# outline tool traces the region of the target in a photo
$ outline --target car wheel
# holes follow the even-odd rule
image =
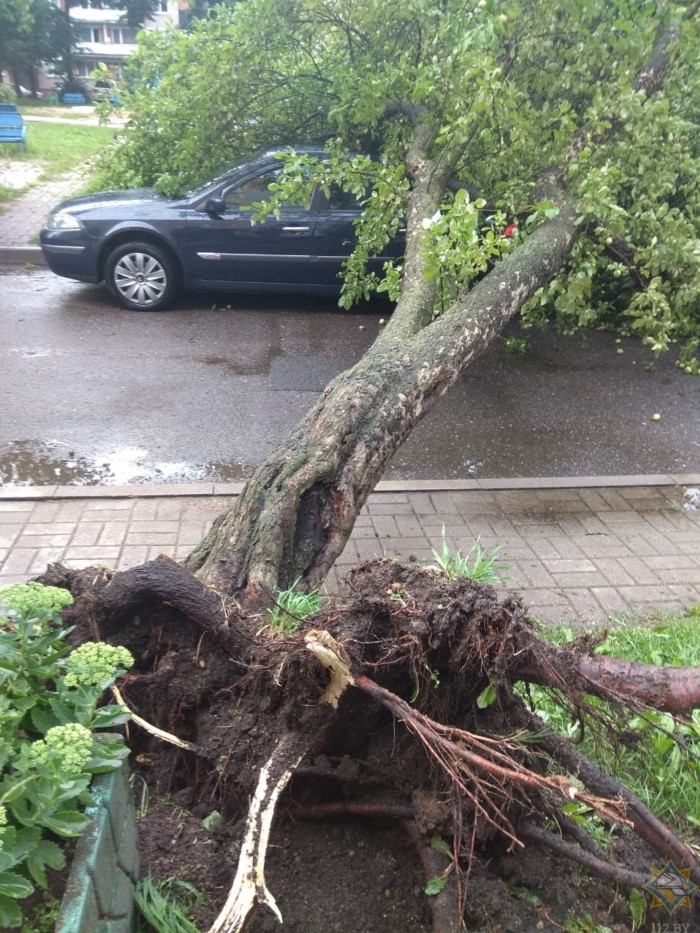
[[[179,270],[175,262],[163,249],[156,245],[142,242],[121,244],[108,255],[105,265],[105,281],[112,295],[125,308],[142,311],[158,311],[164,309],[171,301],[179,285]]]

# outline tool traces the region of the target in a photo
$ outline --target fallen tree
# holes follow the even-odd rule
[[[477,853],[503,837],[514,848],[532,839],[624,888],[641,884],[640,872],[617,864],[562,809],[562,800],[582,800],[608,823],[630,827],[662,860],[670,859],[700,884],[700,863],[692,848],[570,742],[538,723],[519,685],[533,683],[552,691],[574,716],[604,727],[617,710],[668,710],[681,716],[699,704],[698,670],[641,668],[593,654],[585,645],[560,650],[540,641],[518,602],[463,582],[445,586],[430,575],[384,563],[353,572],[346,596],[288,639],[261,629],[256,603],[299,578],[307,587],[322,582],[349,537],[356,517],[391,456],[416,424],[515,315],[547,309],[566,326],[615,324],[640,334],[655,351],[698,335],[689,308],[700,289],[700,172],[691,120],[700,100],[697,3],[667,3],[630,11],[626,2],[442,5],[413,1],[388,15],[370,0],[345,5],[291,0],[283,5],[251,2],[196,26],[192,37],[149,38],[129,107],[136,114],[121,156],[138,181],[176,185],[174,170],[193,173],[192,135],[182,132],[181,116],[202,121],[202,139],[212,139],[202,170],[233,140],[243,153],[274,126],[296,124],[300,138],[341,137],[326,163],[293,154],[276,196],[259,207],[259,219],[289,196],[317,184],[367,197],[344,287],[347,301],[380,287],[398,298],[389,326],[362,360],[331,383],[288,439],[259,466],[233,510],[223,515],[182,567],[165,558],[119,574],[50,570],[45,580],[72,590],[77,637],[125,642],[140,661],[120,693],[142,718],[188,742],[165,755],[173,772],[186,775],[234,820],[250,807],[232,893],[211,932],[240,930],[256,901],[278,910],[264,879],[270,824],[288,783],[300,781],[318,753],[367,766],[369,743],[379,741],[379,799],[358,780],[353,800],[314,800],[316,774],[309,776],[306,816],[373,814],[404,821],[431,872],[437,860],[425,840],[436,831],[451,841],[439,872],[444,888],[433,902],[435,931],[461,929],[469,874]],[[197,68],[207,75],[206,98],[214,108],[239,100],[242,113],[182,107],[182,70],[186,63],[197,90]],[[365,270],[406,218],[405,261],[384,270],[383,286]],[[341,147],[367,143],[380,149],[380,159],[344,155]],[[237,67],[213,69],[210,55],[226,46]],[[481,708],[478,699],[490,687],[493,701]],[[214,72],[222,83],[218,94],[208,84]]]
[[[212,933],[239,931],[257,903],[280,914],[265,880],[265,861],[273,818],[280,812],[295,819],[366,818],[402,821],[429,867],[447,883],[432,904],[435,933],[462,929],[463,900],[474,859],[498,852],[502,838],[513,848],[538,844],[623,890],[643,887],[650,875],[620,862],[622,850],[604,850],[566,812],[572,801],[587,807],[609,826],[633,832],[650,847],[652,864],[671,861],[700,884],[700,858],[675,832],[653,815],[638,797],[605,772],[569,740],[546,727],[533,713],[522,685],[542,685],[575,717],[600,730],[615,730],[619,715],[671,708],[681,717],[700,705],[700,669],[637,667],[632,678],[627,663],[591,653],[599,640],[584,639],[561,649],[540,640],[517,598],[499,600],[493,588],[461,578],[451,584],[432,571],[381,560],[352,570],[345,593],[293,634],[283,636],[231,600],[221,599],[200,613],[201,583],[167,557],[116,575],[51,567],[42,581],[69,588],[77,600],[66,614],[78,640],[98,638],[127,645],[139,662],[120,687],[119,699],[162,732],[155,741],[135,724],[131,744],[137,751],[156,741],[160,774],[169,774],[169,793],[185,788],[233,821],[248,813],[236,874],[228,900],[211,928]],[[425,853],[434,834],[449,841],[450,858],[435,872],[436,851]],[[153,581],[180,580],[170,591],[181,594],[165,606]],[[303,766],[317,760],[346,762],[343,768]],[[176,734],[178,743],[162,744],[163,732]],[[328,781],[344,791],[328,799]],[[372,781],[362,780],[362,769],[371,766]],[[296,789],[292,797],[283,793],[291,781]],[[605,703],[592,706],[592,695]]]

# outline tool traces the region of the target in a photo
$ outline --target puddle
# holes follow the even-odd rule
[[[0,486],[24,486],[61,485],[72,486],[187,483],[192,482],[231,482],[243,479],[252,474],[253,466],[223,461],[195,464],[183,462],[154,460],[145,448],[125,447],[108,450],[93,458],[79,455],[66,444],[58,440],[43,442],[21,440],[0,446]]]

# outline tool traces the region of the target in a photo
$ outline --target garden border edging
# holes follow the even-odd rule
[[[135,886],[139,876],[140,864],[136,815],[129,779],[128,763],[126,759],[117,770],[95,777],[90,788],[95,804],[85,809],[91,824],[77,841],[74,856],[55,928],[56,933],[133,933],[135,922]]]

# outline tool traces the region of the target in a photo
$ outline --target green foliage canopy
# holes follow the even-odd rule
[[[145,34],[132,61],[124,103],[133,116],[125,134],[103,163],[100,184],[120,187],[154,184],[164,193],[176,194],[199,184],[262,149],[283,144],[326,143],[336,155],[329,164],[305,166],[300,158],[280,192],[317,180],[327,186],[332,180],[366,198],[356,263],[350,263],[345,304],[377,287],[397,293],[405,269],[389,269],[384,285],[363,277],[363,257],[385,243],[405,215],[414,181],[409,159],[419,133],[434,165],[450,164],[453,178],[442,195],[438,216],[424,216],[424,273],[442,278],[435,313],[447,310],[491,260],[520,245],[536,225],[556,211],[542,184],[549,166],[566,164],[565,185],[578,206],[581,233],[563,270],[522,310],[525,323],[553,320],[564,330],[596,325],[638,335],[656,353],[680,341],[687,347],[683,366],[698,371],[693,355],[700,339],[700,36],[697,1],[557,0],[410,0],[390,8],[376,0],[250,0],[231,7],[217,7],[186,32]],[[663,29],[675,25],[679,30],[663,86],[648,96],[634,85]],[[372,153],[375,164],[342,156],[350,150]],[[507,222],[517,223],[517,234],[506,242],[501,234]],[[577,135],[585,141],[572,156],[570,146]]]

